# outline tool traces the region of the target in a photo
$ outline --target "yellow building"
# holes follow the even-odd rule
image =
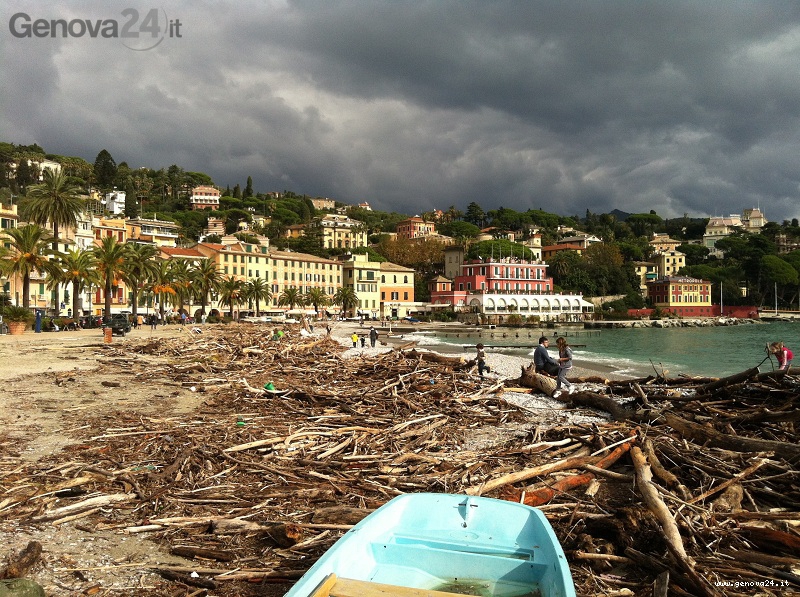
[[[343,281],[341,286],[354,288],[353,289],[358,298],[357,314],[376,319],[380,314],[380,294],[379,285],[381,266],[380,262],[372,262],[367,255],[352,254],[343,256],[341,261]]]
[[[323,237],[323,246],[327,249],[349,249],[366,247],[368,242],[368,237],[366,229],[363,223],[340,214],[327,214],[320,219],[319,223],[322,229]]]
[[[678,273],[685,265],[686,258],[684,254],[676,250],[659,252],[653,256],[653,261],[657,267],[659,277],[669,277],[678,275]]]
[[[297,288],[301,293],[306,294],[313,288],[320,288],[331,300],[342,284],[342,264],[336,261],[304,253],[277,251],[271,251],[268,256],[269,260],[269,280],[273,297],[273,305],[277,306],[280,295],[289,288]]]
[[[266,306],[278,307],[279,298],[288,288],[297,288],[300,293],[306,294],[313,288],[321,288],[331,299],[342,283],[342,268],[339,262],[303,253],[270,250],[267,246],[239,242],[230,244],[200,243],[195,247],[200,253],[215,262],[218,270],[224,277],[232,276],[244,282],[249,282],[256,279],[264,279],[268,284],[273,296],[271,304]]]

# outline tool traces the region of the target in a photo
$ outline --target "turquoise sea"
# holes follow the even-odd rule
[[[587,330],[577,327],[568,327],[543,330],[551,340],[551,355],[555,354],[555,338],[563,334],[573,347],[576,366],[595,367],[622,375],[636,377],[653,375],[656,370],[670,377],[685,375],[720,377],[740,372],[759,365],[762,372],[772,370],[776,363],[774,358],[766,360],[765,345],[773,341],[782,341],[796,353],[800,348],[800,321],[696,328],[654,328]],[[417,340],[420,345],[440,352],[469,354],[474,351],[474,345],[481,341],[489,352],[531,359],[542,330],[503,328],[466,328],[462,331],[450,328],[446,331],[407,333],[404,338]],[[796,358],[794,365],[800,364]]]

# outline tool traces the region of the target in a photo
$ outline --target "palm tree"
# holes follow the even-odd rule
[[[293,310],[295,305],[299,305],[301,306],[304,304],[302,292],[296,287],[290,287],[283,291],[283,292],[278,299],[278,305],[283,306],[289,306],[289,311]]]
[[[130,255],[128,246],[117,242],[115,237],[110,236],[102,238],[100,246],[94,246],[92,250],[97,263],[97,270],[104,288],[105,295],[104,306],[104,320],[106,324],[110,321],[112,297],[112,290],[118,286],[118,282],[124,273],[125,264]]]
[[[317,313],[319,313],[319,308],[327,306],[330,302],[330,298],[323,289],[315,287],[310,289],[305,295],[305,303],[312,305]]]
[[[343,314],[354,309],[358,304],[358,297],[353,288],[348,286],[338,288],[333,298],[333,304],[341,306],[341,310]]]
[[[267,281],[262,278],[255,278],[246,284],[246,296],[254,301],[255,304],[256,316],[259,316],[259,307],[262,300],[268,303],[272,300],[273,294]]]
[[[58,251],[59,235],[59,228],[64,227],[77,227],[77,216],[85,209],[85,204],[82,198],[78,195],[75,187],[61,170],[55,171],[46,168],[43,173],[43,183],[30,187],[26,198],[21,207],[21,217],[30,222],[44,226],[50,223],[53,230],[53,252]],[[54,307],[56,316],[60,311],[59,288],[57,283],[53,286],[55,293]]]
[[[62,281],[66,284],[72,284],[72,310],[73,318],[77,319],[80,315],[79,310],[79,304],[80,294],[88,287],[95,283],[99,283],[99,278],[97,274],[96,261],[91,249],[82,249],[84,250],[71,249],[61,257],[61,268],[63,271]]]
[[[19,228],[10,228],[3,231],[4,240],[9,244],[0,263],[0,271],[8,277],[21,276],[22,280],[23,307],[30,308],[30,280],[32,272],[50,272],[54,270],[53,263],[48,258],[53,252],[50,246],[52,238],[47,230],[36,224],[30,224]]]
[[[174,259],[170,261],[172,285],[175,291],[175,297],[179,313],[183,312],[184,304],[191,296],[191,271],[189,263],[184,259]]]
[[[125,263],[122,278],[131,289],[132,315],[135,321],[138,314],[138,310],[139,294],[153,274],[156,266],[154,259],[159,253],[158,248],[153,245],[136,243],[129,245],[130,258]]]
[[[170,298],[176,294],[172,279],[172,268],[169,260],[163,259],[158,259],[155,264],[148,288],[149,291],[158,298],[159,306],[159,311],[161,315],[161,320],[164,321],[165,315],[165,304]]]
[[[234,316],[234,306],[239,304],[243,287],[243,282],[233,276],[229,276],[222,280],[219,290],[220,290],[220,303],[229,305],[230,309],[230,316],[232,320]]]
[[[192,288],[196,296],[201,301],[201,313],[206,314],[205,308],[208,302],[208,297],[209,293],[218,291],[222,280],[222,275],[218,270],[215,262],[210,259],[205,259],[194,264],[194,266],[191,270],[192,282]]]

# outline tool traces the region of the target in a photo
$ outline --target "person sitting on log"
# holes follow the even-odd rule
[[[770,353],[776,356],[778,363],[778,370],[788,370],[791,365],[791,362],[793,358],[793,353],[789,348],[785,346],[783,342],[773,342],[770,346]]]
[[[557,376],[559,368],[557,361],[549,355],[548,351],[549,339],[543,335],[539,340],[539,344],[534,352],[534,363],[536,373],[543,373],[552,376]]]

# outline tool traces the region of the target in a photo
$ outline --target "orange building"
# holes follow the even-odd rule
[[[405,317],[413,309],[415,284],[414,278],[415,270],[389,262],[381,262],[380,267],[380,310],[383,317]]]

